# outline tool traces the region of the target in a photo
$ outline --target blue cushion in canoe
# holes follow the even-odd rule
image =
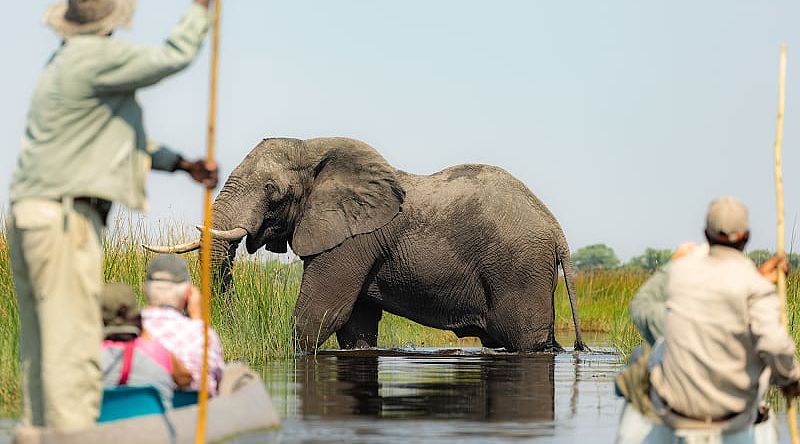
[[[118,386],[120,387],[108,388],[104,388],[99,420],[100,423],[136,417],[145,415],[160,414],[164,413],[165,409],[158,392],[156,388],[152,386]]]
[[[173,395],[173,407],[178,408],[187,406],[197,404],[198,400],[198,391],[188,391],[176,390]]]

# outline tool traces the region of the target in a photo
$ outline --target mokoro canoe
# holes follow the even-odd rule
[[[615,442],[619,444],[670,444],[678,442],[695,442],[724,444],[749,442],[755,444],[779,444],[779,439],[775,412],[770,410],[767,414],[766,419],[754,425],[751,430],[738,432],[723,432],[717,428],[704,428],[676,430],[662,424],[657,424],[641,413],[629,403],[626,403],[619,425]]]
[[[20,427],[16,430],[14,442],[20,444],[97,444],[184,443],[194,443],[198,406],[192,405],[166,411],[165,415],[159,414],[140,416],[134,418],[101,423],[90,429],[67,433],[33,427]],[[256,377],[237,387],[228,394],[218,396],[209,400],[206,437],[209,442],[219,441],[244,433],[275,428],[279,426],[280,421],[262,382]]]

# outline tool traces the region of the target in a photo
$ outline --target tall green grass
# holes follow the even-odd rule
[[[632,349],[642,342],[642,338],[629,317],[629,304],[638,289],[650,275],[648,273],[634,270],[613,270],[578,274],[575,281],[580,318],[583,332],[603,332],[608,334],[608,343],[618,350],[622,359],[626,359]],[[787,299],[786,306],[788,326],[797,347],[800,351],[800,275],[800,270],[796,270],[787,276]],[[556,291],[556,328],[564,330],[573,328],[570,307],[565,287],[561,281]]]
[[[576,296],[582,329],[585,332],[601,332],[608,335],[608,344],[617,348],[623,355],[627,355],[631,349],[640,343],[641,339],[628,314],[628,307],[637,290],[649,276],[646,272],[633,270],[614,270],[580,273],[575,277]],[[572,329],[573,325],[567,292],[562,279],[556,289],[555,300],[556,313],[555,320],[556,328],[562,330]]]
[[[19,323],[18,314],[14,297],[14,289],[9,254],[5,234],[0,232],[0,417],[14,416],[19,412],[20,404],[18,354],[18,327]]]
[[[226,359],[244,360],[256,364],[272,359],[293,358],[297,351],[293,337],[292,313],[302,278],[302,264],[298,262],[288,264],[273,260],[267,261],[241,255],[235,262],[233,270],[236,297],[215,297],[212,303],[212,323],[222,339]],[[610,271],[580,274],[575,279],[582,330],[607,336],[601,342],[617,347],[623,357],[642,340],[628,317],[628,305],[635,292],[648,276],[644,272],[628,271]],[[171,227],[149,234],[141,220],[119,219],[104,241],[104,280],[128,283],[140,297],[147,264],[152,255],[143,251],[140,245],[148,240],[160,243],[175,243],[196,235]],[[5,234],[0,230],[0,417],[18,416],[20,403],[18,357],[18,319],[9,257]],[[425,327],[400,317],[385,313],[379,327],[379,344],[383,347],[480,345],[474,338],[458,339],[453,333]],[[568,332],[572,330],[572,317],[563,281],[558,287],[555,298],[556,330]],[[800,287],[800,275],[794,273],[788,279],[789,297],[788,302],[789,322],[796,340],[800,339],[797,291]],[[185,255],[191,273],[197,283],[199,270],[196,254]],[[330,338],[323,347],[337,347],[335,338]]]
[[[292,314],[302,279],[302,263],[298,261],[286,264],[275,260],[266,261],[240,255],[233,264],[234,297],[221,296],[212,299],[212,323],[223,341],[225,358],[259,362],[269,359],[294,357],[297,351],[293,336]],[[104,248],[104,276],[107,281],[127,282],[135,289],[144,303],[141,291],[147,264],[152,254],[144,252],[140,245],[150,239],[162,244],[180,242],[196,234],[171,227],[162,230],[154,236],[142,228],[143,224],[131,219],[119,221],[106,238]],[[425,327],[403,318],[386,314],[379,325],[379,342],[384,347],[399,347],[409,344],[420,345],[443,345],[460,343],[453,333]],[[199,282],[199,262],[196,254],[184,255],[195,282]],[[337,347],[336,338],[331,338],[322,347]]]
[[[259,364],[269,359],[284,359],[294,357],[297,351],[294,341],[292,314],[302,279],[302,263],[296,262],[287,264],[274,260],[267,261],[239,256],[233,266],[235,297],[218,297],[212,299],[212,323],[221,338],[226,360],[243,360]],[[140,247],[145,242],[176,243],[195,235],[175,228],[164,229],[154,235],[146,231],[141,220],[119,219],[104,240],[104,279],[109,282],[122,282],[130,284],[144,305],[144,299],[141,291],[147,265],[152,254],[146,252]],[[0,230],[0,417],[18,416],[20,407],[18,356],[18,334],[19,322],[5,232]],[[464,344],[453,333],[425,327],[403,318],[386,314],[379,325],[379,343],[384,347],[400,347],[410,344],[417,346],[443,346]],[[199,282],[199,262],[196,254],[187,254],[185,258],[195,282]],[[335,338],[331,338],[322,347],[338,347]]]

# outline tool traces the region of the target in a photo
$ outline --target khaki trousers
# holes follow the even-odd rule
[[[67,199],[63,202],[41,199],[25,199],[12,205],[7,228],[17,300],[20,314],[20,354],[23,396],[23,424],[35,426],[45,426],[65,431],[78,430],[93,425],[98,415],[102,387],[99,354],[102,337],[102,319],[98,299],[102,284],[102,255],[101,240],[103,224],[98,214],[90,206]]]

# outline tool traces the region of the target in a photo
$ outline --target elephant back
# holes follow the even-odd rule
[[[501,167],[482,164],[463,164],[450,167],[429,176],[422,176],[405,174],[401,175],[401,183],[407,191],[405,208],[416,207],[429,208],[439,215],[438,219],[444,219],[463,214],[470,214],[491,219],[511,218],[530,227],[559,225],[553,214],[532,192],[526,185]]]

